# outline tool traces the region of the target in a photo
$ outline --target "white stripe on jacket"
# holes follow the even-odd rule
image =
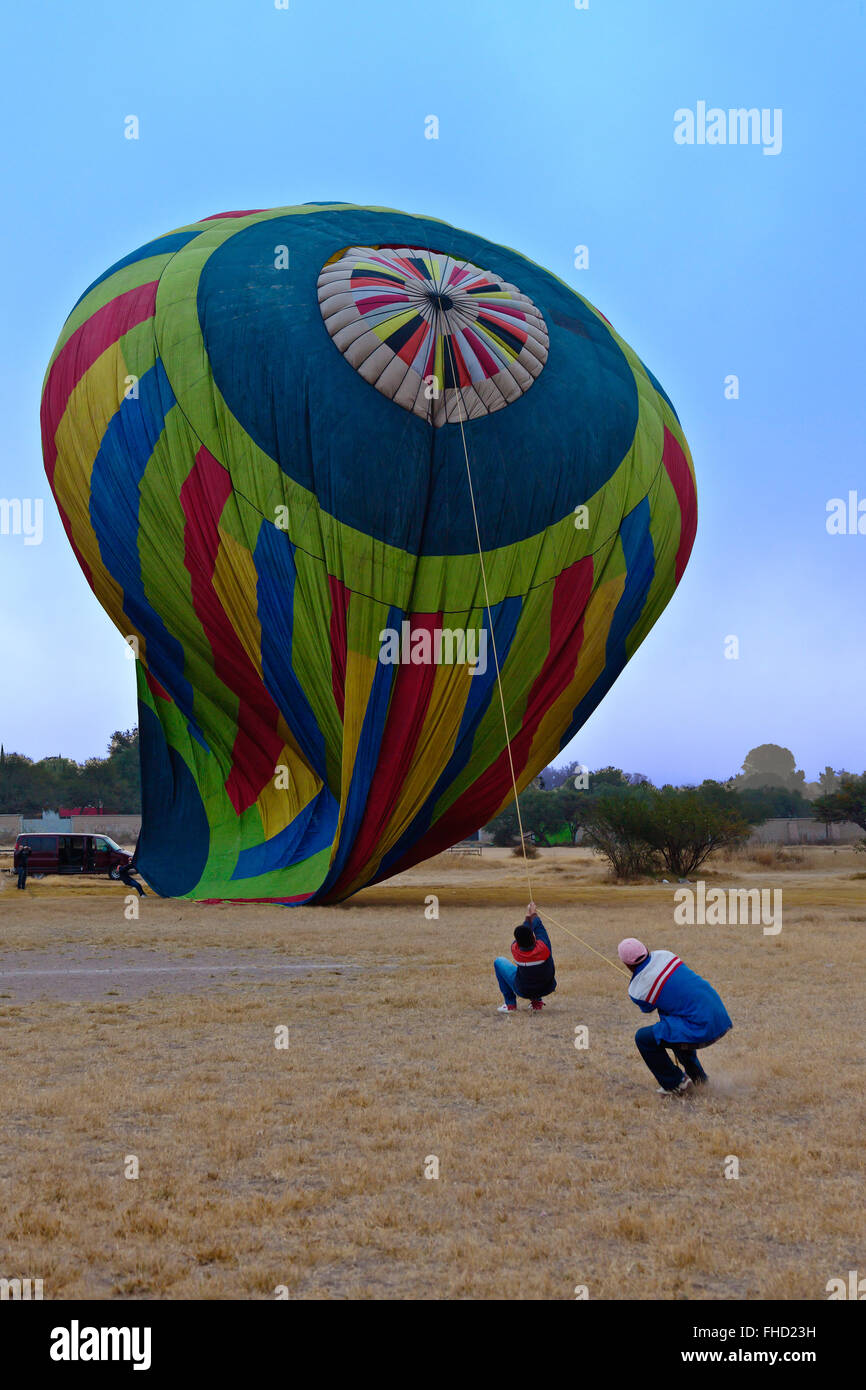
[[[662,987],[682,962],[680,958],[670,951],[660,950],[651,953],[649,960],[633,978],[628,988],[629,997],[635,1002],[642,1001],[651,1005],[655,1004]]]

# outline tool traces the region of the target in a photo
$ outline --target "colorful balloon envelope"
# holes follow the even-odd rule
[[[517,253],[432,218],[345,204],[315,204],[213,216],[154,239],[119,261],[87,289],[65,323],[42,389],[44,463],[70,543],[95,593],[137,657],[143,813],[138,862],[143,875],[162,895],[301,903],[336,901],[433,855],[489,822],[513,797],[511,761],[521,789],[574,737],[658,618],[683,574],[697,527],[693,466],[678,417],[657,380],[597,310],[561,280]],[[498,658],[511,758],[497,685]]]

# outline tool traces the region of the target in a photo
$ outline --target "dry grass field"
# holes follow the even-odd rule
[[[826,1299],[826,1280],[863,1267],[864,997],[866,894],[862,855],[822,849],[719,860],[703,876],[709,884],[783,888],[783,931],[766,937],[759,926],[674,926],[672,886],[610,884],[599,862],[581,850],[544,851],[531,867],[536,902],[608,957],[625,934],[677,951],[720,990],[734,1021],[734,1032],[703,1056],[713,1084],[692,1100],[661,1099],[632,1042],[642,1018],[612,967],[552,925],[559,987],[543,1014],[498,1015],[492,956],[505,952],[528,896],[521,862],[504,851],[486,851],[482,859],[444,855],[339,907],[306,909],[143,900],[139,920],[125,920],[123,885],[44,878],[20,893],[5,873],[0,898],[0,1276],[42,1278],[46,1298],[269,1298],[283,1285],[291,1298],[568,1299],[584,1284],[591,1299]],[[427,894],[439,895],[439,920],[424,918]],[[588,1050],[573,1046],[578,1024],[589,1028]],[[123,1175],[128,1155],[138,1156],[139,1178]],[[285,1025],[289,1047],[275,1047],[275,1029]],[[739,1160],[739,1178],[725,1177],[732,1155]]]

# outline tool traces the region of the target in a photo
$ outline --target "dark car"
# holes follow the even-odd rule
[[[60,833],[39,833],[20,834],[16,839],[13,864],[17,871],[21,862],[20,850],[27,844],[31,850],[26,868],[30,877],[45,874],[107,874],[113,879],[118,879],[120,870],[131,863],[131,857],[106,834]]]

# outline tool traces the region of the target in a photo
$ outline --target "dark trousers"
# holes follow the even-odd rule
[[[654,1026],[647,1026],[636,1031],[635,1041],[642,1058],[661,1086],[666,1090],[674,1090],[682,1080],[683,1072],[672,1060],[667,1049],[669,1047],[685,1072],[693,1082],[700,1084],[708,1079],[697,1057],[697,1050],[693,1045],[675,1044],[661,1045],[654,1036]]]
[[[26,887],[27,871],[27,867],[26,863],[19,866],[17,885],[18,889],[23,889]]]
[[[145,891],[137,881],[132,876],[129,870],[119,872],[119,878],[127,887],[135,889],[138,893],[139,897],[146,895]]]

